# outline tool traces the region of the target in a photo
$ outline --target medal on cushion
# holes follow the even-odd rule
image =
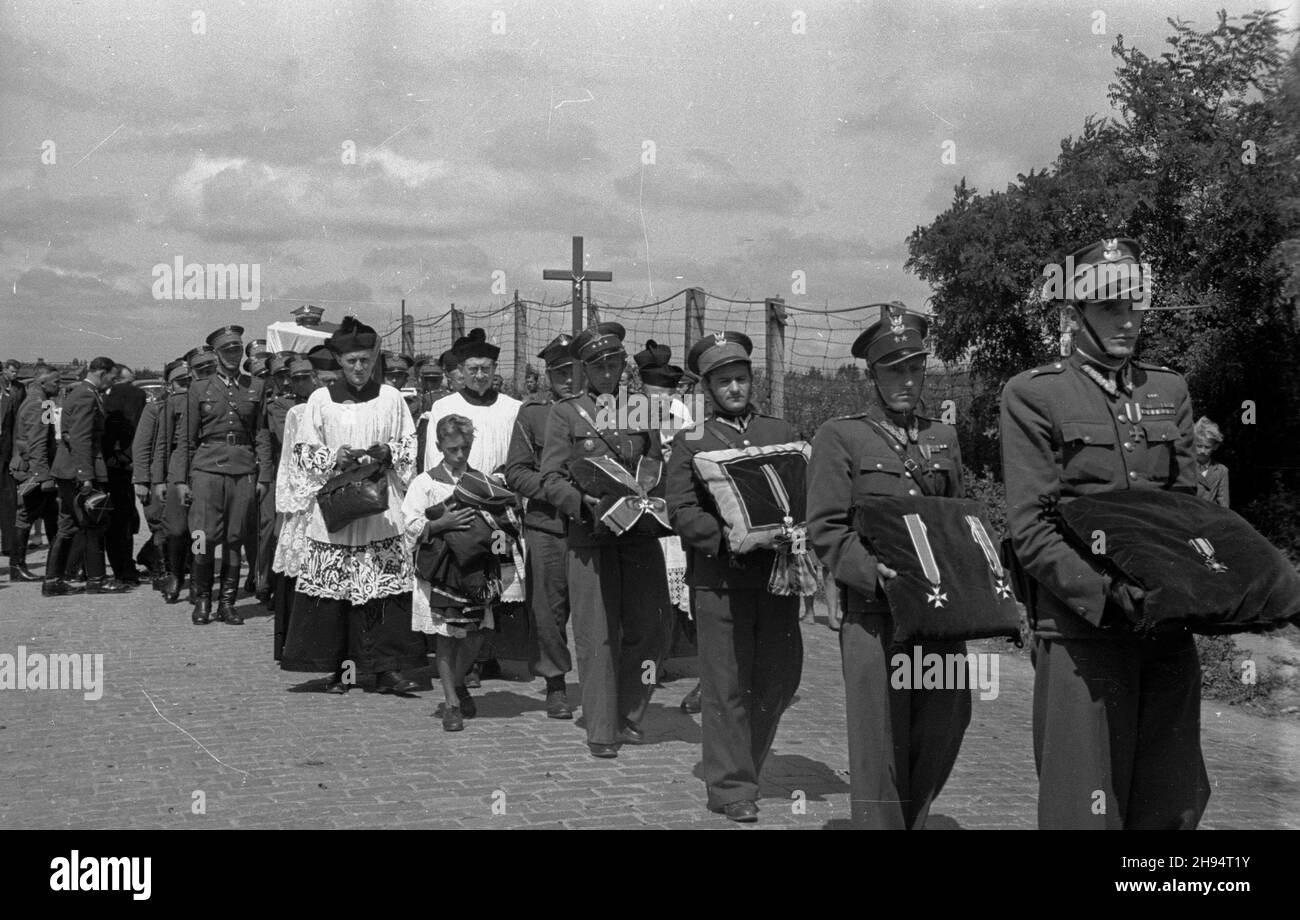
[[[974,540],[983,552],[994,577],[994,591],[1000,598],[1005,599],[1011,597],[1012,593],[1005,571],[993,543],[979,518],[971,515],[964,516]]]
[[[926,525],[919,514],[905,514],[903,518],[913,544],[917,557],[921,564],[923,573],[933,589],[925,600],[936,608],[942,607],[949,597],[941,591],[941,574],[928,538]]]

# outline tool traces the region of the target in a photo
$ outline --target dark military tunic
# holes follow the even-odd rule
[[[165,397],[160,397],[145,404],[134,433],[132,444],[132,479],[134,485],[142,485],[150,489],[149,501],[144,506],[144,515],[159,559],[164,551],[164,536],[162,531],[163,503],[153,495],[153,486],[163,483],[152,479],[154,471],[153,453],[158,439],[158,431],[162,411],[165,406]]]
[[[530,399],[519,409],[510,441],[504,473],[508,487],[526,500],[524,523],[527,552],[526,605],[537,639],[536,651],[531,666],[534,674],[553,680],[562,679],[573,667],[566,634],[570,615],[565,538],[565,522],[558,510],[545,499],[540,466],[551,402]]]
[[[52,539],[57,530],[57,495],[53,488],[54,480],[50,467],[55,451],[54,427],[52,421],[55,402],[46,397],[38,384],[32,383],[28,388],[17,419],[14,449],[18,472],[23,484],[34,482],[35,486],[30,488],[19,498],[16,516],[16,549],[25,549],[25,536],[38,519],[44,521],[46,532]],[[47,482],[52,486],[48,489],[43,487]]]
[[[821,426],[814,440],[808,478],[808,538],[839,586],[844,619],[840,637],[846,696],[852,822],[860,826],[885,829],[923,828],[933,800],[938,796],[955,762],[972,709],[969,688],[899,689],[891,685],[892,654],[965,654],[964,642],[927,642],[916,648],[895,648],[889,604],[878,585],[877,560],[868,552],[851,524],[851,508],[865,497],[922,494],[895,450],[866,419],[884,419],[884,412],[877,403],[865,414],[833,419]],[[918,439],[905,450],[934,496],[963,497],[961,458],[955,429],[937,420],[916,416]]]
[[[549,415],[541,463],[543,496],[566,518],[569,591],[588,740],[592,744],[615,744],[623,722],[639,723],[646,711],[670,634],[671,606],[662,551],[657,537],[630,534],[621,537],[595,529],[593,516],[568,473],[574,459],[614,456],[633,472],[639,457],[662,457],[657,431],[609,428],[599,433],[594,426],[599,411],[592,394],[581,394],[555,402]]]
[[[1195,827],[1210,793],[1199,743],[1200,665],[1190,633],[1136,638],[1123,627],[1123,614],[1107,605],[1108,577],[1094,561],[1067,543],[1046,509],[1081,495],[1125,489],[1174,489],[1190,492],[1195,488],[1192,409],[1185,380],[1171,369],[1130,361],[1117,377],[1076,351],[1071,357],[1015,376],[1002,391],[1001,434],[1009,533],[1017,559],[1032,580],[1031,624],[1035,627],[1034,743],[1040,781],[1039,825],[1046,828]]]
[[[186,435],[179,445],[179,469],[188,474],[194,494],[189,516],[190,529],[204,532],[209,550],[217,545],[238,548],[254,521],[254,483],[271,483],[272,469],[269,440],[262,415],[264,380],[241,374],[231,379],[219,373],[205,379],[193,381],[187,393]]]
[[[692,460],[698,452],[781,444],[797,440],[792,427],[781,419],[754,413],[739,420],[713,419],[678,433],[672,442],[666,495],[673,528],[680,534],[687,558],[686,583],[692,588],[699,654],[703,748],[702,774],[706,785],[708,807],[719,812],[732,803],[758,799],[759,778],[782,716],[796,693],[802,674],[803,645],[798,618],[800,598],[793,596],[775,596],[766,589],[776,554],[760,549],[736,557],[730,554],[723,530],[724,522],[708,489],[695,475]]]

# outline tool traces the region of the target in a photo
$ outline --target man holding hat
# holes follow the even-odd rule
[[[1079,496],[1119,490],[1163,489],[1194,493],[1193,414],[1186,381],[1173,370],[1134,359],[1142,322],[1151,297],[1151,279],[1136,241],[1113,236],[1085,246],[1068,257],[1064,267],[1048,265],[1045,297],[1060,301],[1073,346],[1066,357],[1011,378],[1002,393],[1001,434],[1009,536],[1017,559],[1033,583],[1029,605],[1035,672],[1033,735],[1039,779],[1039,827],[1195,829],[1211,793],[1200,745],[1200,666],[1192,635],[1184,630],[1141,637],[1128,630],[1128,615],[1139,613],[1145,596],[1139,586],[1111,576],[1087,554],[1070,545],[1048,511]]]
[[[792,443],[797,435],[786,421],[759,413],[752,406],[751,340],[740,332],[728,331],[702,337],[687,355],[687,369],[702,380],[714,406],[710,418],[675,435],[669,460],[667,498],[671,521],[686,548],[687,583],[693,593],[699,655],[704,777],[708,807],[739,823],[756,821],[759,777],[782,717],[800,683],[803,651],[799,622],[799,597],[770,594],[767,586],[775,557],[773,550],[757,549],[739,556],[730,553],[725,535],[728,525],[692,464],[696,453]]]
[[[193,581],[196,599],[191,621],[202,626],[211,621],[215,548],[221,545],[223,558],[215,619],[239,626],[244,621],[235,608],[239,584],[242,544],[256,535],[256,510],[269,486],[272,471],[268,433],[263,423],[264,380],[238,373],[243,350],[242,327],[233,325],[214,330],[206,339],[218,357],[218,371],[210,378],[195,381],[189,388],[185,413],[186,429],[178,451],[180,458],[172,482],[178,486],[183,501],[190,498],[189,531],[201,534],[198,551],[194,552]]]
[[[47,597],[74,593],[64,578],[74,539],[80,534],[84,539],[84,564],[87,577],[85,590],[87,594],[118,593],[130,590],[130,586],[105,577],[104,534],[108,516],[90,512],[86,507],[88,500],[103,507],[108,481],[108,471],[103,454],[104,432],[106,415],[102,395],[111,383],[114,364],[108,357],[97,357],[89,363],[85,377],[67,393],[63,400],[58,447],[50,469],[57,482],[59,508],[58,531],[49,553],[42,593]]]
[[[518,413],[510,443],[505,470],[506,485],[527,501],[523,524],[527,550],[526,605],[537,639],[537,657],[530,663],[534,674],[546,680],[548,718],[571,719],[573,713],[567,697],[566,675],[573,669],[567,636],[570,609],[566,564],[565,524],[557,509],[546,500],[543,489],[540,464],[552,399],[540,393],[524,402]],[[571,396],[574,358],[570,352],[571,336],[561,333],[537,355],[545,362],[550,396],[559,401]]]
[[[827,420],[815,435],[807,480],[808,537],[820,561],[827,566],[839,589],[841,609],[829,611],[831,629],[839,629],[846,702],[852,821],[856,826],[875,829],[921,829],[955,762],[972,711],[969,688],[898,688],[891,683],[890,666],[895,649],[890,605],[878,584],[898,574],[871,555],[851,524],[854,503],[867,496],[924,495],[962,497],[962,466],[955,428],[916,412],[922,392],[928,351],[924,343],[929,321],[898,303],[880,305],[880,319],[865,330],[851,346],[853,356],[866,361],[873,391],[864,413]],[[965,654],[964,641],[920,642],[918,648],[900,649],[908,654]]]
[[[617,536],[605,526],[597,529],[595,497],[584,495],[574,483],[569,466],[578,459],[612,458],[634,475],[640,458],[660,459],[662,455],[658,431],[597,425],[598,396],[607,407],[618,387],[627,356],[623,346],[625,331],[619,323],[605,322],[583,331],[570,343],[570,354],[583,365],[587,391],[560,400],[551,408],[541,460],[542,496],[566,518],[567,571],[589,752],[597,758],[617,757],[619,743],[643,743],[640,722],[646,712],[666,643],[671,617],[662,551],[656,537],[631,533]],[[616,409],[605,416],[620,417]]]
[[[19,483],[17,491],[18,506],[15,518],[15,538],[10,557],[10,581],[41,581],[26,566],[26,556],[31,529],[38,520],[44,522],[46,534],[56,534],[58,509],[55,480],[50,469],[50,463],[55,453],[54,427],[52,423],[52,410],[60,387],[58,371],[44,364],[37,364],[20,407],[15,430],[14,454],[9,471]]]
[[[160,411],[157,437],[153,449],[150,476],[156,498],[161,500],[165,575],[162,591],[166,603],[178,603],[180,587],[187,573],[192,571],[188,518],[190,497],[180,488],[188,483],[180,466],[183,458],[181,443],[186,436],[187,426],[188,389],[198,373],[194,366],[215,368],[215,354],[205,346],[192,349],[182,358],[173,363],[167,374],[166,396]],[[193,581],[191,576],[190,590],[193,597]]]

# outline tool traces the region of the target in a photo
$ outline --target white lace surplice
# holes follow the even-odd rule
[[[404,594],[412,589],[413,563],[404,543],[401,504],[414,470],[415,430],[411,415],[398,389],[382,384],[377,397],[365,403],[335,403],[326,388],[317,389],[309,399],[291,442],[286,432],[285,444],[293,446],[282,464],[296,467],[286,478],[287,492],[276,505],[308,501],[305,548],[300,561],[297,590],[306,595],[343,600],[358,606],[376,598]],[[387,471],[388,511],[364,517],[331,534],[326,528],[315,494],[334,475],[333,464],[338,450],[344,446],[362,450],[376,443],[387,445],[392,453],[392,467]]]
[[[286,456],[278,466],[276,484],[276,508],[279,528],[271,570],[293,578],[297,577],[308,548],[307,529],[310,521],[314,492],[310,483],[306,482],[302,467]],[[283,444],[294,445],[298,426],[308,411],[305,403],[290,407],[285,419]]]

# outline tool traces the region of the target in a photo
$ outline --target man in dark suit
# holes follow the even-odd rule
[[[564,520],[543,494],[540,463],[552,395],[561,400],[571,395],[574,359],[569,350],[572,338],[562,333],[538,355],[546,362],[550,393],[529,398],[520,408],[512,434],[504,472],[508,486],[527,501],[523,525],[527,549],[526,606],[537,640],[536,659],[531,662],[533,673],[546,679],[548,718],[572,720],[573,712],[567,700],[566,675],[573,669],[566,631],[570,617]]]
[[[58,426],[58,447],[51,469],[56,480],[59,505],[58,531],[49,556],[42,593],[46,596],[56,596],[75,592],[64,579],[66,564],[73,540],[80,531],[84,538],[84,565],[87,577],[85,590],[87,594],[119,593],[130,590],[130,586],[105,577],[104,532],[106,521],[91,513],[86,506],[87,499],[96,499],[108,489],[108,471],[103,454],[106,415],[102,395],[112,381],[114,362],[108,357],[97,357],[90,362],[85,377],[70,389],[64,398]]]
[[[134,561],[133,542],[140,524],[134,498],[132,452],[135,431],[147,400],[145,392],[134,385],[135,374],[131,368],[120,364],[115,367],[112,384],[103,399],[106,416],[104,454],[108,472],[108,490],[113,505],[105,535],[105,550],[115,578],[120,582],[136,586],[141,583]]]
[[[727,526],[708,490],[693,469],[693,458],[699,452],[785,444],[797,439],[786,421],[758,413],[751,405],[751,340],[736,331],[701,338],[687,355],[687,368],[702,379],[715,407],[711,418],[677,434],[672,442],[668,470],[667,504],[673,527],[680,535],[687,554],[687,583],[693,591],[699,653],[703,748],[703,769],[708,807],[739,823],[756,821],[759,777],[781,717],[792,700],[801,678],[803,650],[797,596],[776,596],[766,590],[775,555],[772,550],[757,550],[738,556],[730,553],[725,535]]]

